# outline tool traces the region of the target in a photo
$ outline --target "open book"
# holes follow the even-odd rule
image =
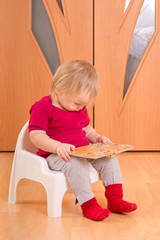
[[[105,144],[101,143],[94,143],[96,144],[92,144],[85,146],[75,148],[75,150],[71,152],[72,157],[73,156],[77,156],[79,157],[86,158],[97,159],[103,157],[112,157],[117,154],[119,153],[133,149],[133,146],[131,145],[115,143],[109,143]]]

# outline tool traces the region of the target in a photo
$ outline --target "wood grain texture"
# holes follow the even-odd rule
[[[144,1],[142,0],[133,0],[123,16],[124,5],[125,1],[108,1],[102,0],[100,5],[98,0],[95,0],[95,65],[99,73],[101,86],[99,96],[96,102],[95,109],[95,124],[96,128],[100,133],[109,137],[114,142],[128,143],[135,146],[135,150],[160,150],[160,135],[158,134],[160,130],[160,113],[158,109],[160,109],[160,94],[159,96],[160,82],[158,77],[160,74],[159,62],[160,54],[160,36],[159,38],[160,14],[159,9],[160,1],[156,0],[156,25],[156,29],[152,39],[149,44],[139,66],[126,95],[123,100],[123,96],[124,82],[129,49],[135,24]]]
[[[160,152],[128,152],[120,154],[118,157],[122,173],[124,194],[124,198],[129,201],[136,202],[138,206],[138,210],[132,213],[126,214],[111,214],[111,216],[103,221],[97,222],[87,219],[82,216],[81,210],[79,205],[74,206],[74,195],[67,193],[63,200],[63,209],[61,218],[51,218],[47,217],[46,193],[42,185],[32,181],[22,179],[18,186],[18,202],[14,205],[8,203],[8,194],[9,182],[13,153],[0,153],[0,182],[0,240],[22,240],[20,239],[29,240],[48,240],[52,239],[61,240],[78,240],[82,239],[87,240],[95,240],[99,239],[104,240],[108,239],[113,240],[126,240],[130,239],[135,240],[159,240],[160,230],[160,206],[159,202],[160,196],[160,191],[159,187],[160,183],[160,160]],[[106,207],[106,200],[104,196],[104,188],[100,181],[92,185],[93,190],[98,201],[101,206]]]
[[[0,139],[0,151],[14,150],[18,134],[20,130],[29,117],[29,110],[32,104],[44,96],[50,94],[50,84],[52,75],[47,63],[31,31],[31,0],[20,1],[22,0],[11,1],[7,0],[0,3],[1,10],[0,21],[0,28],[1,32],[0,39],[1,54],[0,63],[0,124],[1,128]],[[49,16],[56,39],[61,63],[73,59],[85,59],[92,63],[93,61],[93,3],[91,0],[87,1],[77,1],[73,0],[67,1],[63,0],[62,2],[64,11],[64,17],[62,14],[56,1],[57,0],[44,0],[43,3],[44,3]],[[89,112],[92,120],[93,111],[91,106]]]

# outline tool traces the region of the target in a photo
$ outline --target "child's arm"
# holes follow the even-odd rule
[[[86,136],[90,143],[95,143],[99,142],[104,143],[112,143],[111,140],[104,136],[102,136],[96,132],[94,128],[89,125],[87,127],[83,129],[86,133]]]
[[[32,130],[29,135],[30,135],[30,139],[33,144],[37,147],[47,152],[55,153],[59,155],[59,156],[62,160],[66,161],[70,159],[71,150],[74,150],[75,148],[76,147],[70,144],[61,143],[61,142],[51,139],[46,133],[45,131],[41,130]]]

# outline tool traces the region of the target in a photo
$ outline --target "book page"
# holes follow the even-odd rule
[[[109,143],[105,144],[101,143],[94,143],[96,144],[91,144],[86,146],[78,147],[73,151],[72,150],[71,155],[86,158],[90,158],[95,159],[103,157],[111,157],[115,155],[116,154],[133,149],[133,146],[131,145],[115,143]]]

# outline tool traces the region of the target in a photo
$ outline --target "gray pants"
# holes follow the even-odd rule
[[[89,175],[89,166],[88,162],[98,171],[100,172],[102,181],[104,186],[107,186],[113,184],[122,183],[122,180],[121,173],[118,161],[116,157],[109,157],[96,159],[88,159],[73,157],[70,158],[70,160],[66,161],[61,160],[57,154],[51,154],[47,159],[48,165],[51,170],[62,171],[65,175],[66,176],[70,186],[76,197],[77,198],[80,205],[94,197],[94,195],[92,191],[90,178]]]

